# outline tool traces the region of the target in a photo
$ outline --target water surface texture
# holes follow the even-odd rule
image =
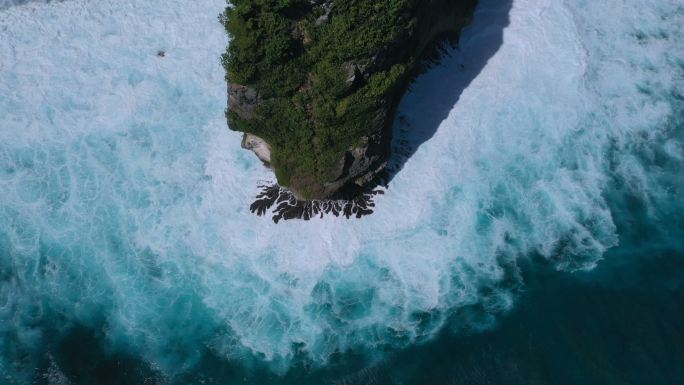
[[[251,153],[240,149],[240,136],[225,127],[226,86],[219,58],[228,41],[217,18],[225,4],[220,0],[78,0],[58,2],[0,1],[0,384],[173,383],[471,383],[682,383],[684,321],[682,276],[684,255],[684,7],[679,0],[547,0],[481,1],[473,25],[464,31],[459,48],[417,80],[400,105],[395,130],[420,138],[370,217],[351,221],[334,217],[277,224],[248,212],[259,182],[274,178]]]

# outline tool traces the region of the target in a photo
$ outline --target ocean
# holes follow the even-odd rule
[[[229,42],[217,17],[226,4],[218,0],[79,0],[45,1],[0,1],[0,384],[684,384],[684,45],[684,6],[678,0],[481,0],[472,24],[463,31],[458,47],[446,48],[444,56],[412,84],[397,111],[395,139],[400,169],[376,203],[375,214],[357,220],[332,217],[277,223],[248,211],[261,183],[275,180],[253,154],[240,148],[241,135],[225,127],[226,84],[219,58]]]

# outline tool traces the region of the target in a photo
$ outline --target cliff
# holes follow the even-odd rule
[[[279,184],[288,188],[300,199],[319,199],[332,197],[345,186],[365,184],[384,168],[388,157],[395,108],[423,57],[430,55],[439,38],[454,36],[470,19],[477,0],[235,0],[220,18],[232,40],[223,59],[229,83],[229,103],[227,114],[230,129],[245,132],[243,147],[254,150],[261,160],[274,170]]]

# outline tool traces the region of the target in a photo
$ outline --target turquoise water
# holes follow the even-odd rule
[[[481,1],[473,25],[463,32],[460,47],[416,81],[398,109],[397,130],[434,130],[402,167],[371,216],[355,221],[332,218],[274,224],[247,211],[260,181],[274,178],[250,153],[239,148],[240,136],[225,128],[226,82],[217,58],[228,43],[217,19],[223,1],[78,1],[0,3],[0,378],[7,384],[190,383],[429,383],[682,383],[684,231],[682,192],[684,185],[684,47],[684,8],[676,1]]]

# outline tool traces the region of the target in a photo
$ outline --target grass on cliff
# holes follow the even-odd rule
[[[407,46],[404,61],[389,66],[367,69],[366,77],[351,84],[347,82],[348,75],[344,68],[344,63],[370,64],[374,55],[409,40],[416,28],[417,21],[410,11],[416,2],[409,0],[336,0],[332,16],[327,22],[317,23],[317,19],[325,12],[321,5],[313,5],[307,0],[234,0],[220,18],[231,39],[227,52],[221,57],[229,81],[255,88],[263,101],[257,110],[255,119],[244,120],[231,111],[227,113],[231,129],[256,134],[273,146],[272,161],[280,184],[290,186],[293,177],[323,181],[333,177],[346,150],[357,143],[361,137],[379,129],[385,118],[377,114],[386,110],[401,81],[415,60]]]

